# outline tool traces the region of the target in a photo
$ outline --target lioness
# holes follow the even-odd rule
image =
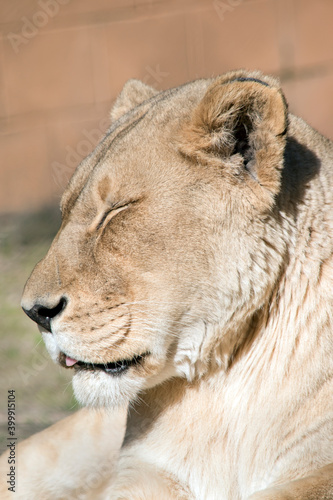
[[[75,171],[61,201],[63,223],[46,257],[35,268],[26,285],[21,306],[39,326],[52,360],[73,371],[73,385],[78,402],[96,410],[84,410],[21,445],[21,499],[91,498],[95,499],[160,500],[180,499],[193,500],[316,500],[333,499],[333,157],[333,144],[287,110],[286,101],[277,81],[260,73],[240,70],[161,92],[133,80],[126,84],[112,111],[112,125],[103,140]],[[116,465],[105,458],[114,457],[122,435],[118,416],[112,417],[112,409],[129,406],[125,436]],[[104,469],[92,485],[85,477],[100,468]],[[32,475],[29,463],[39,456]]]

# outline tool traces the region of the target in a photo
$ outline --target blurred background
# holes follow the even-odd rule
[[[333,0],[10,0],[0,0],[0,275],[1,383],[0,427],[2,438],[6,438],[7,390],[16,389],[18,433],[21,438],[46,426],[77,408],[71,389],[67,372],[54,366],[48,359],[36,328],[24,315],[19,306],[22,288],[33,266],[45,253],[59,223],[58,203],[66,182],[77,165],[94,147],[109,125],[108,115],[114,100],[128,78],[138,78],[158,89],[165,89],[199,77],[210,77],[236,68],[259,69],[280,78],[292,112],[302,117],[323,134],[333,139]]]

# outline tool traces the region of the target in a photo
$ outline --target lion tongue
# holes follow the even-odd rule
[[[75,365],[77,362],[78,361],[74,359],[67,356],[66,357],[66,366],[70,367],[71,366]]]

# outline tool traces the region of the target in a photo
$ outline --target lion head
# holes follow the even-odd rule
[[[271,294],[285,256],[285,229],[278,205],[280,181],[287,127],[287,111],[284,97],[276,81],[259,73],[237,71],[211,80],[200,80],[161,93],[133,79],[126,84],[112,111],[112,124],[106,135],[93,152],[77,168],[62,198],[62,225],[45,258],[37,264],[25,287],[22,303],[25,312],[38,323],[48,350],[53,360],[74,370],[73,384],[76,396],[81,403],[91,405],[122,405],[134,400],[141,391],[172,377],[198,377],[217,366],[226,369],[255,316]]]

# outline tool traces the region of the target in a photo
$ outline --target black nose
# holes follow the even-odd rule
[[[23,309],[26,314],[34,321],[39,325],[51,332],[51,320],[57,316],[66,308],[67,302],[66,298],[62,297],[57,305],[53,308],[48,308],[40,304],[36,304],[29,310]]]

